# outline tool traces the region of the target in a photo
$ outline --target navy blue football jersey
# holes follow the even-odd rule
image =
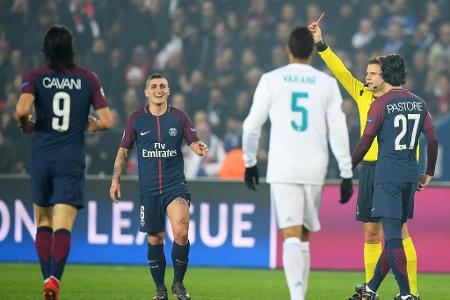
[[[35,99],[34,103],[36,115],[35,133],[32,140],[32,162],[63,160],[76,160],[84,163],[85,156],[84,147],[84,131],[86,126],[91,105],[96,110],[107,106],[103,91],[96,75],[84,69],[77,67],[58,72],[47,66],[43,66],[26,75],[22,87],[22,93],[29,93],[34,95]]]
[[[418,143],[420,133],[434,126],[428,109],[425,103],[422,99],[410,92],[403,89],[394,89],[377,99],[372,105],[368,114],[367,124],[364,133],[369,136],[377,136],[379,145],[379,153],[375,176],[375,183],[396,183],[417,182],[418,175],[419,171],[416,156],[416,150]]]
[[[185,181],[184,170],[184,163],[181,149],[184,139],[188,145],[198,140],[196,131],[186,113],[169,105],[167,112],[160,116],[155,116],[150,113],[148,106],[144,106],[130,115],[127,120],[126,126],[120,146],[127,149],[131,149],[136,142],[137,150],[140,193],[161,194],[166,190]]]

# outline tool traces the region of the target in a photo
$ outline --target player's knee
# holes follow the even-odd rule
[[[173,235],[174,239],[177,244],[182,245],[186,244],[188,240],[188,231],[183,228],[179,228],[181,229],[173,230]]]
[[[380,243],[381,239],[381,234],[379,230],[373,229],[365,229],[364,236],[365,242],[373,244],[374,243]]]
[[[152,245],[160,245],[164,243],[164,235],[162,234],[149,234],[147,238],[148,239],[148,243]]]

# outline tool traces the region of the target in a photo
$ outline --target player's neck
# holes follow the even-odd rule
[[[303,59],[293,58],[293,57],[289,59],[289,63],[292,64],[304,64],[309,65],[310,63],[311,62],[307,59]]]
[[[383,92],[386,93],[393,90],[401,90],[404,88],[400,85],[398,86],[394,86],[387,83],[386,82],[383,88]]]
[[[168,108],[168,102],[160,104],[155,104],[149,103],[149,110],[152,115],[156,116],[160,116],[167,112]]]

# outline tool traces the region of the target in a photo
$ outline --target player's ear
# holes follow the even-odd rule
[[[149,96],[147,90],[148,89],[144,89],[144,93],[147,98]]]
[[[168,87],[168,91],[167,95],[169,96],[171,93],[170,87],[169,89]]]

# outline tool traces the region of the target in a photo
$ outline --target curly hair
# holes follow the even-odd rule
[[[399,86],[405,83],[406,73],[406,69],[405,64],[403,59],[400,55],[396,54],[391,54],[380,58],[381,64],[382,77],[385,82],[393,86]]]

